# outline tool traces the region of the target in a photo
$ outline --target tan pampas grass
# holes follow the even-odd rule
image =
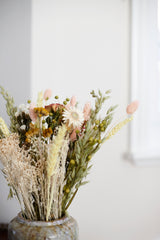
[[[30,219],[36,220],[37,216],[34,208],[32,203],[33,199],[32,195],[34,192],[37,197],[37,188],[36,171],[35,167],[31,166],[28,162],[20,161],[18,161],[15,155],[13,155],[12,159],[12,163],[10,160],[8,163],[5,167],[3,171],[5,175],[7,180],[12,188],[20,203],[23,213],[25,208],[25,216]]]
[[[33,193],[37,196],[38,196],[37,189],[37,182],[36,173],[37,171],[35,167],[30,164],[31,162],[31,158],[29,154],[24,149],[19,147],[19,143],[17,134],[12,134],[11,136],[4,139],[0,140],[0,159],[2,163],[4,166],[3,172],[6,178],[6,179],[17,197],[20,203],[23,213],[25,208],[25,213],[26,217],[32,219],[36,219],[36,213],[32,203],[33,201],[32,197],[32,193]]]
[[[1,139],[0,140],[0,160],[5,167],[7,165],[9,161],[12,161],[12,156],[13,156],[18,153],[19,153],[20,153],[21,149],[19,147],[19,139],[18,134],[11,134],[11,135],[5,138]],[[19,154],[17,155],[17,159],[18,161],[18,157],[20,161],[21,157],[20,155],[19,157]]]
[[[17,198],[20,203],[22,210],[25,214],[26,218],[34,220],[40,219],[45,221],[46,207],[46,202],[45,195],[46,197],[45,188],[45,179],[46,179],[45,175],[46,161],[45,163],[46,155],[46,144],[40,138],[32,139],[33,146],[27,150],[19,147],[19,139],[17,134],[12,134],[8,137],[0,140],[0,159],[4,167],[3,172],[8,182]]]
[[[66,126],[60,127],[57,135],[49,146],[42,138],[38,137],[33,137],[31,140],[31,145],[27,150],[19,147],[19,139],[17,134],[12,134],[8,137],[4,138],[0,140],[0,159],[4,167],[3,172],[8,182],[17,198],[20,203],[22,211],[26,218],[34,220],[51,220],[61,217],[62,213],[62,207],[63,189],[65,182],[65,166],[68,149],[69,141],[68,134],[66,137]]]

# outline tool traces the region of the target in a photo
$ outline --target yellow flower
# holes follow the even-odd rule
[[[36,112],[39,117],[45,116],[48,116],[49,114],[49,113],[45,108],[41,107],[36,107],[35,109],[34,107],[35,114]]]
[[[38,136],[39,134],[39,130],[40,132],[39,128],[33,127],[32,125],[32,127],[29,131],[28,130],[25,134],[26,137],[25,142],[30,143],[31,142],[31,138],[34,136]]]
[[[43,136],[44,138],[49,137],[51,136],[53,132],[51,128],[47,128],[49,129],[44,129],[43,132]]]

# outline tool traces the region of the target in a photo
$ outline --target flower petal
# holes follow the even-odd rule
[[[35,106],[35,104],[33,103],[31,103],[29,109],[29,115],[32,121],[35,122],[37,119],[37,115],[34,110]]]
[[[46,89],[44,93],[44,97],[43,95],[44,100],[48,100],[52,95],[52,90],[50,89]]]
[[[73,95],[70,101],[70,106],[74,107],[76,104],[76,97],[74,96]]]
[[[126,110],[127,114],[133,114],[137,109],[139,105],[139,103],[136,99],[136,101],[134,101],[130,104],[127,106]]]
[[[91,111],[91,105],[89,101],[88,103],[86,103],[83,110],[84,116],[84,120],[87,121],[89,120]]]

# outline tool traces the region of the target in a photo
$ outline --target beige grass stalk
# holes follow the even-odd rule
[[[5,137],[9,136],[10,132],[9,134],[9,130],[4,120],[0,117],[0,134],[1,132],[4,137]]]
[[[125,125],[129,122],[133,120],[133,116],[129,117],[131,118],[126,118],[126,119],[120,122],[116,125],[113,127],[112,128],[107,134],[104,139],[104,142],[109,139],[113,136]]]
[[[58,218],[60,218],[62,214],[62,206],[63,190],[64,186],[66,182],[64,179],[65,179],[66,169],[65,167],[67,155],[69,147],[69,138],[65,140],[64,140],[62,148],[60,152],[60,155],[59,156],[61,164],[59,172],[58,183],[59,183],[58,185],[59,189],[58,193],[59,191],[58,204]]]
[[[37,103],[37,107],[43,107],[43,91],[42,91],[38,93]]]
[[[53,196],[53,200],[51,203],[51,214],[53,214],[55,218],[56,219],[60,218],[62,214],[62,200],[64,183],[65,173],[65,166],[67,154],[69,146],[68,147],[69,141],[68,137],[67,139],[64,140],[61,148],[59,152],[59,154],[57,162],[57,170],[55,174],[53,175],[54,185]]]
[[[47,183],[46,164],[46,160],[48,155],[47,151],[48,149],[46,143],[39,137],[38,139],[37,137],[32,139],[32,145],[30,149],[29,150],[29,154],[34,157],[32,157],[32,162],[35,166],[36,170],[37,184],[37,191],[35,195],[36,199],[37,206],[39,211],[40,219],[44,221],[45,221],[46,211],[47,200],[46,198],[47,196],[46,191],[47,187]]]
[[[55,184],[54,180],[52,176],[56,174],[59,163],[58,159],[59,153],[62,147],[66,133],[67,130],[66,125],[61,125],[63,126],[59,127],[58,133],[56,137],[54,138],[53,142],[49,147],[49,152],[47,162],[47,170],[48,188],[48,196],[47,198],[48,202],[47,207],[47,211],[46,220],[48,221],[50,215],[52,203],[53,201],[53,195]],[[52,178],[52,183],[51,180],[51,176]]]

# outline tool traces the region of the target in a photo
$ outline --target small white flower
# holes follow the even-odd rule
[[[19,113],[20,112],[16,112],[15,115],[15,117],[18,117]]]
[[[20,106],[19,104],[18,110],[15,114],[16,118],[17,117],[22,114],[23,111],[26,115],[29,115],[29,105],[27,104],[28,105],[22,104]]]
[[[83,112],[78,109],[75,107],[71,107],[69,108],[64,110],[63,115],[64,122],[68,124],[69,128],[70,127],[76,128],[81,127],[81,126],[84,121],[84,117]]]
[[[45,122],[43,125],[43,129],[47,129],[48,128],[48,124]]]
[[[19,128],[22,130],[26,130],[26,125],[23,125]]]
[[[26,109],[25,113],[28,115],[29,115],[29,109]]]
[[[19,110],[22,111],[26,108],[26,105],[24,104],[20,104],[19,106]]]

